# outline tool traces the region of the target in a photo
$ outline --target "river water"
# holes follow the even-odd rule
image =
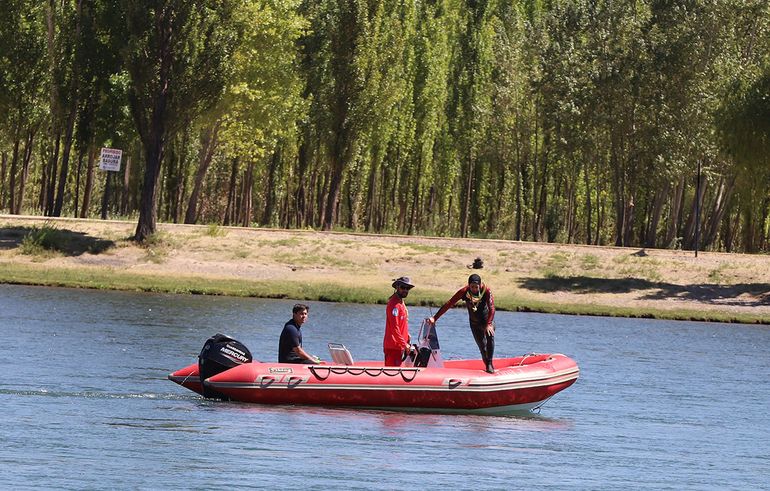
[[[275,407],[208,401],[165,379],[170,372],[194,362],[203,342],[216,331],[226,333],[246,344],[258,360],[274,360],[281,326],[291,316],[292,301],[125,293],[0,285],[0,329],[4,336],[0,390],[0,469],[5,489],[394,489],[507,489],[551,486],[561,489],[768,489],[770,472],[770,328],[761,326],[584,317],[498,312],[497,355],[502,357],[534,352],[562,352],[579,361],[582,377],[571,387],[551,399],[538,415],[505,417],[427,414],[307,407]],[[303,328],[305,349],[328,360],[326,342],[344,343],[358,360],[380,358],[384,307],[310,302],[310,318]],[[463,309],[448,312],[437,325],[444,358],[478,357]],[[426,308],[411,307],[412,331],[431,312]]]

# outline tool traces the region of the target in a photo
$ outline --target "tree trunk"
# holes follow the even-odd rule
[[[46,216],[51,216],[53,211],[54,199],[54,191],[56,180],[56,176],[58,165],[58,157],[61,140],[61,136],[56,128],[57,124],[51,124],[51,138],[54,143],[53,148],[48,156],[48,162],[45,168],[42,180],[42,184],[40,192],[39,205],[41,209]]]
[[[153,99],[150,107],[140,107],[137,93],[130,93],[129,98],[136,123],[143,144],[146,163],[142,189],[139,205],[139,218],[134,239],[141,243],[156,232],[157,222],[158,187],[167,138],[168,108],[172,83],[172,37],[174,33],[171,24],[173,17],[165,14],[164,9],[156,9],[154,23],[159,34],[156,48],[158,63],[157,84],[153,89]],[[145,118],[143,110],[149,109],[149,121]]]
[[[48,160],[47,170],[44,174],[40,197],[40,206],[46,216],[52,216],[54,209],[54,192],[56,180],[61,133],[60,128],[60,120],[59,93],[56,74],[56,69],[60,61],[56,49],[55,39],[56,21],[56,4],[55,0],[49,0],[46,10],[47,46],[50,81],[49,101],[50,105],[50,139],[54,144],[54,148]]]
[[[591,197],[591,192],[590,169],[591,160],[589,159],[586,163],[583,174],[585,191],[585,201],[586,239],[585,244],[592,245],[592,215],[593,211]]]
[[[675,246],[674,242],[677,236],[679,218],[683,201],[683,197],[685,184],[684,177],[680,177],[679,181],[674,191],[674,195],[672,198],[670,214],[669,213],[667,231],[664,242],[664,247],[671,248]]]
[[[307,188],[309,190],[309,194],[306,198],[306,204],[305,223],[312,226],[317,227],[320,223],[320,217],[322,216],[320,213],[321,207],[317,204],[322,201],[321,194],[321,187],[318,169],[314,168],[311,173],[309,182]]]
[[[6,183],[8,167],[8,156],[7,151],[3,151],[0,160],[0,210],[6,202]]]
[[[18,168],[20,136],[17,132],[16,138],[14,140],[13,150],[11,159],[10,174],[10,189],[8,207],[11,214],[18,214],[16,196],[16,179]]]
[[[523,212],[522,195],[523,191],[522,186],[522,166],[525,165],[520,154],[519,142],[517,138],[516,147],[516,157],[517,167],[515,170],[515,205],[516,209],[515,214],[515,240],[518,241],[522,240],[521,234],[522,232]]]
[[[474,168],[474,157],[473,152],[471,149],[467,158],[467,173],[464,192],[461,216],[460,235],[464,238],[468,236],[469,221],[470,217],[471,197],[473,190]]]
[[[645,242],[645,246],[651,248],[656,246],[657,232],[665,200],[669,192],[670,185],[667,181],[664,185],[656,190],[653,206],[651,211],[650,218],[646,232]]]
[[[198,219],[198,203],[203,185],[204,180],[213,159],[214,153],[219,143],[218,134],[223,120],[218,119],[214,124],[206,128],[201,136],[201,147],[198,162],[198,168],[195,177],[192,191],[189,198],[184,223],[189,224],[197,223]]]
[[[686,223],[684,231],[684,249],[694,249],[695,245],[695,231],[697,223],[699,219],[696,212],[699,208],[702,210],[703,199],[706,192],[706,178],[705,173],[701,175],[700,181],[700,186],[695,186],[701,191],[694,196],[691,208],[691,212]]]
[[[139,218],[134,239],[141,243],[156,232],[157,224],[158,187],[161,171],[161,164],[165,147],[165,104],[166,100],[165,95],[160,98],[158,105],[153,111],[153,122],[148,141],[145,147],[145,154],[146,166],[139,206]]]
[[[253,198],[252,200],[253,193],[254,171],[255,165],[253,161],[250,161],[247,168],[243,181],[242,193],[240,210],[240,222],[243,227],[249,227],[251,222],[251,217],[253,206]]]
[[[408,222],[408,227],[407,231],[408,235],[412,235],[414,233],[418,212],[420,192],[421,176],[422,175],[423,159],[422,153],[420,152],[417,157],[417,166],[412,191],[412,196],[411,211]]]
[[[121,215],[125,216],[129,214],[129,206],[130,184],[130,176],[132,164],[131,154],[125,155],[125,160],[123,176],[123,184],[121,192],[120,207],[120,211]]]
[[[326,231],[331,230],[337,219],[337,209],[339,200],[339,196],[342,182],[342,169],[340,168],[340,164],[334,164],[331,169],[331,173],[329,177],[329,185],[325,203],[323,216],[324,216],[322,229]],[[339,157],[332,157],[335,159]]]
[[[757,229],[756,220],[751,204],[745,204],[742,211],[743,219],[742,223],[743,239],[743,253],[752,253],[756,252],[756,227]]]
[[[307,174],[310,167],[311,139],[310,124],[305,124],[303,128],[303,136],[299,145],[297,162],[298,166],[296,178],[296,190],[294,194],[294,219],[298,228],[304,228],[310,222],[308,219],[308,201],[309,203],[308,190],[312,195],[312,188],[309,188]]]
[[[237,172],[239,164],[239,160],[237,156],[232,159],[230,176],[228,188],[228,196],[225,214],[222,221],[225,226],[235,223],[234,216],[236,196]]]
[[[62,161],[60,171],[59,180],[52,216],[58,217],[61,216],[63,206],[64,196],[66,189],[66,185],[68,178],[70,153],[73,141],[74,122],[77,110],[77,100],[75,100],[67,119],[66,125],[64,145],[62,152]]]
[[[704,249],[714,243],[716,240],[720,224],[722,222],[727,205],[731,199],[735,183],[735,176],[727,178],[722,178],[720,184],[718,193],[714,201],[706,228],[706,232],[703,236],[702,247]]]
[[[626,247],[633,245],[633,226],[636,212],[635,199],[633,193],[627,202],[624,217],[623,246]]]
[[[615,246],[621,247],[624,246],[623,240],[625,236],[624,232],[626,224],[625,225],[626,212],[625,189],[622,172],[614,156],[611,160],[611,165],[613,169],[614,178],[615,212],[615,229],[616,239]]]
[[[367,232],[371,232],[376,229],[376,216],[378,212],[378,199],[379,195],[378,178],[378,171],[380,167],[378,158],[374,158],[369,170],[367,197],[366,200],[366,210],[365,229]]]
[[[79,65],[77,44],[80,38],[81,28],[82,0],[78,0],[76,8],[75,45],[73,59],[73,64],[70,87],[70,109],[66,123],[64,146],[62,156],[62,164],[60,172],[59,181],[53,212],[53,216],[60,217],[62,212],[65,191],[68,178],[70,153],[73,141],[74,125],[78,107],[79,79]]]
[[[92,193],[93,192],[94,172],[97,149],[91,144],[88,149],[88,160],[85,186],[83,200],[83,204],[80,213],[80,218],[87,218],[89,215],[89,211]]]
[[[279,142],[274,150],[273,154],[269,160],[266,185],[264,193],[265,195],[265,204],[260,223],[265,226],[269,226],[271,223],[275,208],[275,202],[277,198],[275,191],[276,173],[281,160],[281,143]]]
[[[541,241],[545,230],[545,216],[547,212],[547,193],[548,171],[548,156],[546,151],[543,156],[543,166],[541,180],[540,184],[538,212],[537,213],[538,217],[537,222],[538,224],[536,241]]]
[[[353,158],[354,151],[353,144],[354,135],[352,131],[345,128],[344,123],[340,123],[340,128],[337,133],[331,155],[331,167],[329,175],[328,190],[325,201],[325,209],[323,215],[323,230],[331,230],[333,226],[337,223],[341,187],[344,176],[344,172],[348,167]]]
[[[26,184],[28,180],[33,148],[34,137],[37,130],[37,128],[28,130],[23,150],[21,176],[19,186],[18,200],[16,206],[16,214],[22,214]]]
[[[79,210],[80,198],[80,191],[82,174],[82,170],[84,150],[79,147],[78,151],[77,162],[76,177],[74,199],[74,210],[73,217],[77,218]]]

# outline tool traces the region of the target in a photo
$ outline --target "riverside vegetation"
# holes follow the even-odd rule
[[[196,294],[246,296],[363,303],[383,303],[389,297],[392,278],[409,274],[417,285],[409,297],[410,305],[438,306],[475,271],[494,289],[497,307],[503,310],[760,323],[770,323],[770,275],[766,256],[701,252],[697,258],[690,252],[669,250],[567,245],[482,239],[464,239],[233,227],[159,224],[159,231],[141,245],[131,239],[133,222],[0,216],[0,283]],[[469,269],[477,257],[483,258],[483,269]]]
[[[765,0],[692,0],[681,2],[643,0],[547,1],[517,0],[160,0],[50,2],[20,0],[4,3],[0,33],[0,212],[57,216],[139,216],[135,236],[140,243],[154,234],[156,221],[332,230],[340,228],[365,232],[512,239],[526,241],[750,252],[770,250],[770,3]],[[100,146],[124,150],[120,172],[96,172]]]

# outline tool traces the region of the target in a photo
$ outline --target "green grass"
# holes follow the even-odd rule
[[[219,225],[217,224],[210,224],[204,229],[203,235],[211,237],[223,237],[227,235],[228,231]]]
[[[617,263],[618,264],[624,264],[628,262],[631,258],[631,256],[623,254],[619,255],[618,255],[613,258],[613,262]]]
[[[23,237],[19,249],[21,254],[48,258],[53,256],[57,252],[61,252],[66,250],[69,244],[67,237],[56,227],[45,223],[42,227],[32,227]]]
[[[297,237],[288,238],[275,240],[261,240],[257,242],[260,247],[289,247],[289,248],[298,246],[302,244],[303,240]]]
[[[243,259],[248,258],[251,254],[249,250],[245,249],[241,249],[233,252],[232,257],[238,259]]]
[[[725,274],[727,269],[728,270],[735,268],[731,263],[721,262],[718,267],[710,271],[708,275],[709,280],[716,284],[722,284],[729,283],[728,275]]]
[[[409,248],[416,252],[423,253],[444,253],[445,249],[441,247],[432,246],[427,244],[415,243],[405,243],[404,246]]]
[[[35,263],[29,264],[6,263],[0,270],[0,283],[147,292],[184,294],[223,295],[241,297],[279,298],[372,304],[384,304],[390,294],[389,290],[371,286],[330,285],[327,279],[312,283],[295,281],[289,277],[279,282],[235,279],[215,279],[192,276],[170,277],[117,271],[110,268],[53,268]],[[623,308],[591,304],[564,304],[501,295],[496,297],[496,308],[503,311],[538,312],[543,313],[641,318],[770,324],[770,316],[680,309],[668,310],[645,308]],[[424,289],[419,292],[415,289],[414,293],[408,297],[408,304],[437,307],[447,300],[447,291]]]
[[[658,282],[663,280],[658,268],[663,264],[658,260],[646,257],[636,258],[638,257],[634,257],[622,262],[623,266],[617,270],[618,275],[634,278],[639,278],[654,282]]]
[[[568,254],[557,252],[552,254],[547,258],[545,266],[539,270],[545,278],[559,278],[564,276],[565,272],[568,268],[570,258]]]
[[[355,268],[358,264],[345,259],[341,256],[337,255],[321,253],[317,251],[312,251],[315,253],[300,254],[289,252],[278,252],[273,254],[272,258],[276,261],[283,264],[288,265],[319,266],[328,266],[346,269]]]
[[[586,254],[581,257],[580,261],[580,265],[583,270],[588,271],[596,269],[600,266],[598,257],[594,255],[590,254]]]
[[[145,251],[144,261],[159,264],[164,263],[167,259],[171,251],[179,247],[179,241],[175,239],[172,239],[170,235],[164,232],[156,232],[148,237],[141,246]]]
[[[642,265],[640,266],[629,266],[621,268],[616,272],[620,275],[631,278],[638,278],[650,281],[651,282],[659,282],[663,278],[657,269],[652,269]]]

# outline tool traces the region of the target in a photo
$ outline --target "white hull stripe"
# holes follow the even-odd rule
[[[543,405],[549,398],[538,401],[529,403],[499,406],[494,406],[474,409],[468,408],[422,407],[399,407],[365,406],[351,406],[351,408],[357,407],[369,410],[402,411],[413,413],[432,413],[455,414],[499,415],[504,415],[514,413],[520,413],[529,412]]]
[[[566,376],[569,377],[577,378],[579,373],[579,369],[575,367],[557,372],[548,373],[537,377],[523,377],[519,376],[505,375],[494,377],[487,377],[471,379],[468,385],[473,386],[479,386],[488,387],[516,383],[544,381]]]
[[[452,388],[442,385],[419,385],[412,383],[405,383],[401,385],[367,384],[334,384],[302,383],[290,386],[285,383],[278,382],[267,385],[261,385],[257,383],[233,382],[208,382],[212,387],[222,389],[233,389],[250,390],[254,389],[329,390],[357,390],[390,391],[395,390],[445,392],[449,393],[466,392],[496,392],[549,386],[564,383],[578,378],[577,372],[566,375],[546,379],[511,382],[503,384],[476,384]]]

